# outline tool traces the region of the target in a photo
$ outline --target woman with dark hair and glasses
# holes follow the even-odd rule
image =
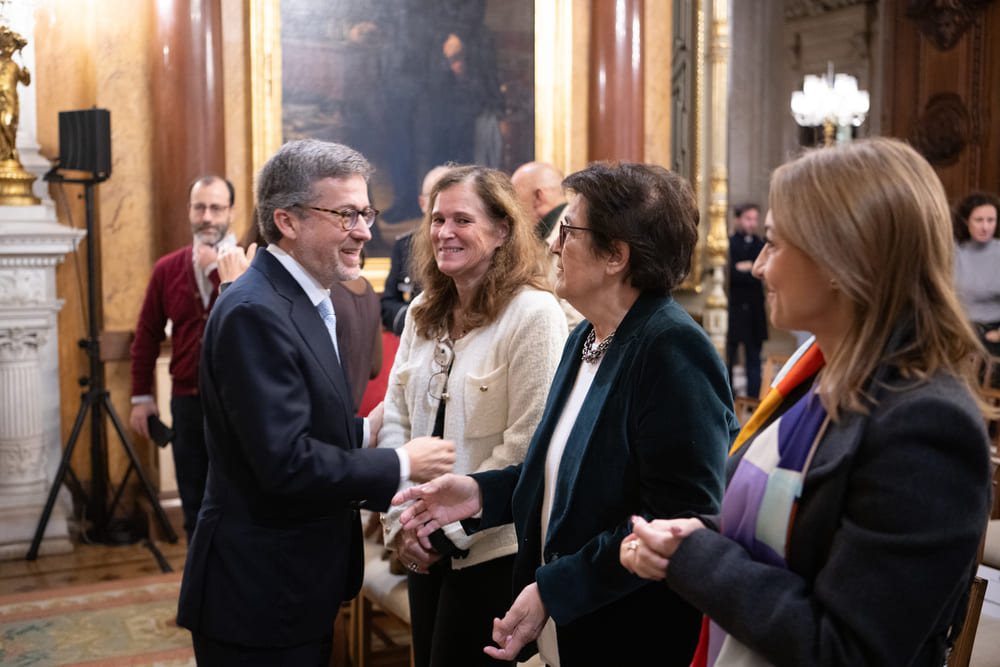
[[[413,268],[424,291],[409,306],[404,328],[389,380],[379,445],[396,447],[420,436],[438,436],[455,442],[455,469],[468,474],[520,464],[543,411],[546,390],[554,373],[567,332],[565,317],[548,284],[543,253],[508,177],[500,171],[474,166],[452,167],[430,191],[431,205],[413,239]],[[413,530],[400,530],[399,508],[385,516],[386,544],[397,551],[402,564],[410,570],[408,585],[415,664],[419,667],[502,664],[483,654],[482,647],[489,641],[491,620],[510,606],[512,566],[517,545],[513,526],[508,523],[469,537],[458,523],[444,526],[421,543]]]
[[[658,665],[688,665],[697,642],[701,615],[665,586],[642,580],[619,566],[619,545],[631,531],[631,516],[674,518],[719,511],[726,451],[737,428],[724,364],[705,333],[669,295],[686,275],[697,240],[699,213],[691,188],[684,179],[660,167],[638,164],[595,164],[563,181],[571,197],[560,232],[549,249],[558,256],[556,292],[587,318],[571,333],[549,393],[545,410],[523,464],[467,476],[450,474],[400,493],[392,502],[416,501],[402,515],[404,526],[416,528],[418,537],[456,519],[475,532],[514,520],[519,548],[514,568],[514,590],[520,592],[508,613],[495,620],[489,654],[505,659],[529,657],[533,640],[549,666],[647,664],[653,655]]]

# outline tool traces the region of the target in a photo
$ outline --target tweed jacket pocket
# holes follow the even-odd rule
[[[507,424],[508,400],[507,384],[508,380],[508,363],[503,365],[485,375],[467,375],[464,382],[465,417],[465,434],[467,438],[479,438],[502,433]]]

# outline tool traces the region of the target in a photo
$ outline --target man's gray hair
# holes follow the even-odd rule
[[[315,196],[314,187],[317,182],[325,178],[344,178],[359,174],[367,182],[374,170],[365,157],[350,147],[340,144],[312,139],[287,142],[264,164],[257,177],[256,202],[261,235],[268,244],[276,243],[283,237],[274,221],[274,212],[279,209],[288,209],[296,205],[310,203]]]

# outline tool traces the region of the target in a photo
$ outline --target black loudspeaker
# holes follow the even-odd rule
[[[95,108],[84,110],[59,112],[59,168],[63,169],[93,172],[96,178],[105,179],[111,174],[110,112],[106,109]]]

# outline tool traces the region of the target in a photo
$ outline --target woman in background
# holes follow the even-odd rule
[[[556,367],[566,335],[565,317],[548,284],[542,255],[531,222],[519,204],[509,177],[496,170],[474,166],[450,168],[430,190],[431,206],[413,240],[413,266],[423,291],[410,305],[389,381],[379,447],[398,447],[415,437],[432,435],[455,441],[455,471],[468,474],[520,464],[543,410],[546,391]],[[442,667],[503,664],[484,655],[481,649],[490,639],[490,619],[506,610],[511,600],[511,569],[517,547],[513,526],[508,524],[468,537],[457,523],[445,526],[422,544],[411,530],[400,530],[398,508],[386,515],[386,545],[396,550],[403,565],[409,568],[408,585],[414,660],[417,667]]]
[[[792,360],[734,443],[727,469],[728,482],[720,516],[649,522],[636,517],[633,535],[621,545],[620,559],[625,568],[647,578],[661,580],[707,616],[694,665],[942,665],[961,624],[990,498],[988,441],[970,357],[984,352],[953,291],[950,215],[942,184],[926,160],[901,141],[877,137],[813,151],[777,169],[772,177],[765,248],[755,262],[754,273],[765,281],[772,322],[777,328],[809,330],[815,337]]]
[[[1000,357],[1000,229],[997,224],[1000,201],[997,196],[989,193],[977,192],[966,196],[960,203],[957,209],[955,232],[957,246],[955,262],[955,285],[968,317],[991,355]]]

